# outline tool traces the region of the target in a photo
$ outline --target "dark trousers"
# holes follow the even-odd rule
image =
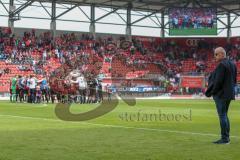
[[[22,88],[18,89],[20,90],[19,94],[20,102],[24,101],[24,89]]]
[[[80,98],[79,96],[80,100],[80,103],[83,104],[86,102],[86,89],[79,89]]]
[[[35,103],[35,102],[36,94],[35,96],[36,92],[36,89],[30,89],[30,103]]]
[[[226,100],[218,98],[220,97],[214,96],[213,97],[213,98],[215,102],[219,118],[221,130],[221,136],[223,140],[229,140],[230,125],[228,115],[227,116],[228,112],[228,111],[231,100]]]
[[[49,101],[49,93],[48,95],[49,91],[46,89],[42,89],[41,92],[42,90],[42,95],[43,101],[47,101],[48,104]]]

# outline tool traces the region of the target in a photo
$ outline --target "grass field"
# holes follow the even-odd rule
[[[4,101],[0,101],[0,160],[237,160],[240,156],[240,102],[236,101],[232,102],[229,114],[231,122],[231,145],[215,145],[210,142],[219,139],[219,124],[214,103],[210,100],[138,100],[136,106],[130,107],[121,101],[118,107],[111,112],[99,118],[83,122],[68,122],[57,119],[54,112],[54,105],[47,105],[40,104],[36,105],[24,104],[14,104]],[[84,112],[93,109],[97,104],[91,105],[73,105],[70,110],[74,113]],[[155,119],[150,117],[151,114],[159,114],[160,111],[162,115],[181,115],[177,118],[173,119]]]
[[[210,28],[194,29],[188,28],[186,29],[170,29],[169,31],[169,35],[176,36],[185,35],[183,36],[190,35],[217,35],[217,28],[209,29]]]

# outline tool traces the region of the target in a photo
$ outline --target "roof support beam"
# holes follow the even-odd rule
[[[49,16],[50,18],[51,16],[51,15],[48,10],[47,10],[45,6],[43,6],[42,2],[39,2],[41,6],[46,12]]]
[[[219,18],[217,18],[218,21],[222,23],[225,27],[228,25]]]
[[[128,40],[132,40],[132,35],[131,20],[131,13],[132,5],[130,2],[127,8],[127,15],[126,30],[126,35],[128,39]]]
[[[133,22],[131,23],[134,24],[143,20],[157,13],[157,11],[155,11],[151,13]]]
[[[227,41],[230,42],[231,34],[231,18],[230,14],[232,13],[228,12],[227,15]]]
[[[78,5],[74,5],[76,6],[73,6],[65,11],[56,16],[56,20],[57,19],[70,11],[77,7],[78,7]]]
[[[52,2],[52,9],[51,18],[51,22],[50,26],[52,34],[53,39],[55,39],[56,35],[56,1],[54,0]]]
[[[8,27],[11,28],[12,33],[14,33],[14,12],[13,14],[14,10],[14,0],[10,0],[9,3],[10,1],[9,8],[9,14],[8,23]]]
[[[227,11],[228,14],[228,12],[236,14],[238,16],[240,16],[240,14],[232,10],[226,8],[222,6],[222,4],[217,3],[213,3],[208,0],[207,1],[206,5],[207,4],[211,5],[210,6],[219,8],[225,11]],[[227,3],[230,4],[231,4],[231,2]]]
[[[236,17],[232,20],[231,25],[240,17],[238,16],[234,16]]]
[[[79,9],[90,21],[91,19],[85,12],[82,8],[78,6]]]
[[[93,3],[91,6],[91,11],[90,9],[91,14],[89,15],[91,15],[90,19],[90,23],[89,30],[92,35],[93,35],[94,39],[96,39],[96,33],[95,18],[95,6]]]
[[[161,23],[157,23],[150,15],[149,19],[157,26],[161,27]],[[143,13],[140,12],[138,13],[145,16]],[[155,16],[156,18],[156,14],[155,12]]]
[[[0,1],[0,2],[4,8],[7,13],[9,12],[7,8],[1,0]]]
[[[120,15],[124,13],[119,13],[116,11],[115,14],[116,14],[120,17],[118,18],[121,18],[124,23],[127,23],[127,21]],[[99,7],[99,9],[103,10],[108,12],[106,9],[102,8]],[[124,14],[124,15],[125,15],[126,14]]]
[[[35,0],[32,0],[28,1],[22,5],[13,12],[14,16],[19,13],[27,7],[31,5],[34,1]]]
[[[165,25],[164,16],[165,14],[163,10],[161,13],[161,37],[164,38],[165,38]]]
[[[96,22],[106,17],[111,14],[116,12],[119,8],[116,8],[114,9],[110,12],[109,12],[106,14],[102,16],[95,20],[95,22]]]

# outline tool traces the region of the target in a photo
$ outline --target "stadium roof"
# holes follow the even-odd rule
[[[0,3],[7,12],[8,14],[2,16],[8,17],[11,22],[19,20],[22,18],[27,18],[40,19],[51,20],[51,28],[54,32],[56,29],[56,20],[62,21],[66,21],[86,23],[90,23],[89,31],[95,34],[95,24],[122,25],[126,26],[126,34],[131,36],[131,27],[143,27],[161,29],[161,34],[163,37],[169,23],[165,15],[168,15],[168,9],[178,7],[187,7],[185,8],[194,7],[198,8],[211,7],[216,8],[218,16],[217,19],[221,24],[221,26],[217,28],[220,34],[224,29],[227,29],[227,37],[231,36],[231,28],[240,28],[239,24],[240,10],[240,0],[120,0],[122,1],[114,0],[6,0],[4,1],[0,0]],[[41,7],[45,10],[48,15],[44,17],[38,16],[25,15],[21,15],[22,11],[29,6]],[[76,8],[77,8],[85,15],[85,19],[75,19],[61,18],[62,16]],[[111,21],[100,21],[111,14],[116,14],[121,22]],[[95,7],[104,10],[104,14],[99,14],[101,15],[95,18]],[[86,11],[81,8],[83,6],[91,6],[89,10]],[[11,28],[14,28],[14,23],[8,23]],[[146,19],[150,20],[150,24],[142,21]],[[118,10],[126,10],[123,12]],[[111,8],[112,10],[106,8]],[[142,11],[147,11],[145,13]],[[8,7],[8,5],[12,7]],[[231,13],[235,15],[231,15]],[[41,3],[34,3],[39,2]],[[137,12],[130,12],[135,11]]]
[[[76,4],[83,5],[89,5],[93,4],[96,6],[104,7],[108,7],[125,8],[130,7],[134,10],[151,11],[157,11],[173,7],[217,7],[218,11],[229,12],[240,11],[240,1],[238,0],[123,0],[119,1],[115,0],[55,0],[57,4],[58,3]],[[53,2],[49,0],[36,0],[38,1],[51,2]]]

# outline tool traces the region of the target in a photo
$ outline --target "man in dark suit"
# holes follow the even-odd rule
[[[212,143],[219,144],[229,144],[230,142],[229,135],[230,129],[230,125],[228,117],[228,110],[231,100],[235,100],[235,88],[234,90],[237,80],[237,69],[235,64],[231,61],[226,58],[226,52],[223,47],[218,47],[217,49],[216,47],[214,54],[216,61],[218,64],[214,71],[211,74],[208,84],[208,88],[206,92],[206,96],[209,97],[213,96],[216,106],[220,122],[221,132],[221,139],[217,141],[216,141]]]

